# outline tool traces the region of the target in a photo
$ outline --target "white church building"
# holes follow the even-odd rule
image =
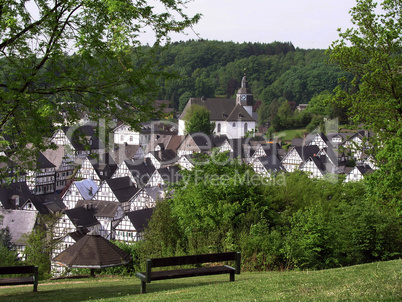
[[[214,135],[225,135],[229,138],[234,139],[243,138],[247,132],[252,131],[256,128],[256,114],[253,110],[253,95],[248,85],[246,75],[242,79],[241,88],[237,91],[236,99],[216,98],[190,98],[187,104],[179,118],[179,135],[185,135],[185,122],[184,118],[191,105],[195,104],[206,107],[209,110],[211,123],[215,123]]]

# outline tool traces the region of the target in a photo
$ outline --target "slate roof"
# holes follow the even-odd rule
[[[319,151],[319,147],[316,145],[308,145],[310,146],[293,147],[302,159],[304,161],[308,159],[310,157],[314,157]]]
[[[0,209],[0,215],[3,216],[1,221],[0,228],[1,229],[8,227],[11,237],[11,242],[17,245],[26,245],[26,239],[24,235],[27,235],[31,233],[36,223],[37,217],[37,211],[12,210],[8,210]]]
[[[318,169],[323,175],[327,172],[327,169],[322,161],[317,157],[314,156],[310,157],[306,160],[300,165],[300,169],[301,169],[310,161],[312,161]]]
[[[94,216],[97,217],[109,217],[113,218],[115,215],[117,211],[120,206],[120,204],[115,202],[110,201],[90,200],[79,200],[76,205],[76,208],[81,207],[91,209],[94,211]]]
[[[184,119],[187,113],[188,109],[191,105],[195,104],[206,107],[210,112],[210,117],[211,121],[219,121],[217,120],[223,121],[227,118],[232,111],[236,104],[236,99],[210,98],[206,99],[198,98],[190,98],[179,119]]]
[[[285,169],[282,164],[281,161],[277,155],[271,155],[267,156],[259,157],[258,159],[268,172],[269,171],[278,171],[285,170]]]
[[[23,206],[27,201],[31,201],[36,200],[36,196],[32,194],[27,185],[26,182],[15,182],[17,183],[6,184],[0,185],[0,201],[4,209],[16,209]],[[16,205],[17,197],[19,197],[19,206]]]
[[[130,200],[138,191],[139,190],[134,184],[128,176],[124,176],[126,177],[115,178],[106,180],[107,183],[115,195],[119,202],[125,202]]]
[[[176,162],[177,160],[177,153],[170,149],[166,150],[156,151],[151,151],[150,154],[151,154],[162,164],[171,164]]]
[[[56,164],[55,166],[51,161],[46,158],[44,154],[40,152],[37,156],[36,167],[38,169],[52,168],[56,168]]]
[[[244,108],[244,107],[239,104],[237,104],[230,113],[226,120],[227,121],[233,122],[236,121],[246,121],[244,122],[251,121],[255,121],[255,120]]]
[[[183,120],[187,113],[191,105],[196,104],[205,107],[210,113],[210,120],[219,122],[220,121],[227,121],[229,117],[231,121],[239,120],[239,114],[242,114],[244,116],[240,120],[249,121],[255,121],[255,119],[240,105],[238,105],[235,99],[215,98],[190,98],[180,117],[181,120]]]
[[[79,240],[85,236],[90,231],[86,228],[80,228],[74,232],[68,233],[68,234],[73,240],[77,242]]]
[[[93,226],[99,224],[99,221],[96,219],[95,214],[95,209],[93,208],[76,207],[76,208],[65,210],[64,212],[73,223],[76,227],[84,227],[82,228]]]
[[[59,212],[66,208],[59,194],[53,193],[49,193],[51,194],[39,195],[38,194],[37,198],[50,212],[55,213]]]
[[[356,167],[362,175],[369,174],[373,172],[373,171],[369,165],[357,165]]]
[[[199,132],[195,133],[191,133],[186,135],[185,139],[181,142],[180,147],[183,151],[186,147],[184,145],[188,140],[192,140],[198,147],[201,151],[202,152],[210,151],[214,148],[219,147],[228,139],[226,135],[216,135],[218,136],[211,135],[207,135],[203,133]]]
[[[126,215],[130,220],[133,225],[137,231],[141,231],[147,228],[150,219],[154,210],[154,208],[147,208],[135,211],[126,213]]]
[[[96,171],[98,175],[101,180],[109,179],[117,169],[117,164],[109,153],[104,153],[100,155],[99,159],[90,159],[90,161]],[[104,173],[99,173],[102,171]]]
[[[172,166],[166,167],[165,168],[161,168],[157,170],[158,172],[161,176],[163,180],[171,184],[175,183],[181,179],[182,179],[182,175],[179,172],[181,169],[176,165]]]
[[[150,158],[144,158],[143,160],[134,162],[129,160],[125,161],[126,164],[136,181],[138,186],[143,186],[147,184],[150,178],[156,169],[152,162]]]

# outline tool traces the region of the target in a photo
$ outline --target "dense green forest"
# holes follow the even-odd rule
[[[159,87],[159,98],[170,100],[172,106],[181,112],[190,97],[233,97],[239,87],[242,76],[246,72],[250,88],[251,88],[257,105],[261,103],[266,110],[274,100],[286,100],[295,106],[301,103],[309,103],[314,96],[326,91],[331,91],[337,86],[339,78],[351,76],[346,72],[327,63],[329,58],[326,50],[311,49],[307,50],[296,48],[290,42],[256,43],[239,43],[202,40],[196,41],[191,41],[174,43],[156,53],[156,59],[160,65],[177,76],[174,80],[160,80]]]

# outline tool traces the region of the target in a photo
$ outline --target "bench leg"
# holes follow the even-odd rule
[[[37,265],[34,269],[34,282],[33,291],[36,292],[37,292],[38,282],[38,269]]]
[[[235,272],[230,272],[230,282],[234,282],[235,280]]]
[[[141,287],[140,292],[141,294],[145,294],[146,292],[146,282],[145,281],[141,281]]]

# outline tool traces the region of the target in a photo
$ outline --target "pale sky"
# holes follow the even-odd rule
[[[195,0],[187,4],[185,12],[189,15],[200,12],[203,16],[198,24],[194,26],[194,31],[199,34],[199,37],[189,29],[186,35],[172,35],[174,41],[197,39],[201,38],[211,40],[242,42],[254,42],[269,43],[275,41],[292,42],[295,47],[307,49],[314,48],[327,49],[334,40],[338,39],[338,28],[344,29],[352,27],[349,11],[355,4],[356,0]]]

